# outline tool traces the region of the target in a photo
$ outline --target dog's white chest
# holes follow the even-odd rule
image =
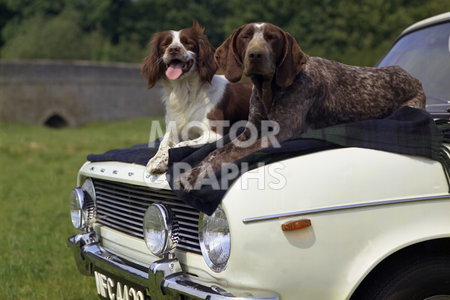
[[[190,123],[195,122],[200,122],[209,125],[207,115],[217,104],[223,96],[228,81],[222,76],[214,76],[214,77],[211,83],[200,82],[197,80],[186,80],[178,82],[169,82],[165,84],[166,92],[164,96],[164,100],[166,107],[166,121],[175,121],[177,129],[181,130]]]

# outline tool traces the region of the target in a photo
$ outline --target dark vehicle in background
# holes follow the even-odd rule
[[[421,81],[427,98],[427,110],[437,116],[446,117],[450,116],[450,114],[447,110],[450,106],[450,20],[450,13],[446,13],[417,23],[406,29],[397,39],[391,48],[376,65],[382,67],[382,66],[397,65],[402,67],[412,75]]]

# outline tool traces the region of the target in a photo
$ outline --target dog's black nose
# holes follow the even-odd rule
[[[172,46],[168,48],[169,54],[174,55],[179,54],[181,49],[179,48],[181,47],[176,46]]]
[[[248,52],[248,56],[251,61],[258,61],[262,59],[264,54],[263,51],[259,50],[251,50]]]

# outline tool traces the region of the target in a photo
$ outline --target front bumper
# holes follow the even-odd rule
[[[93,276],[94,272],[94,268],[99,268],[108,272],[118,277],[144,287],[148,288],[152,299],[172,299],[180,295],[188,296],[188,298],[199,299],[223,300],[227,299],[252,300],[274,300],[279,299],[278,295],[272,292],[251,290],[235,289],[229,287],[225,287],[216,282],[206,281],[194,276],[184,273],[177,258],[163,259],[154,262],[148,270],[142,267],[110,253],[102,247],[94,231],[87,233],[81,233],[71,237],[68,240],[68,245],[72,248],[77,266],[80,272],[84,275]]]

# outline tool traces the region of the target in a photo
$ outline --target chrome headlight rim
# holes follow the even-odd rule
[[[75,228],[81,230],[85,227],[85,217],[83,212],[84,200],[84,193],[82,189],[78,187],[77,187],[72,190],[70,200],[70,211],[72,223]]]
[[[158,203],[154,203],[149,206],[145,212],[143,222],[143,231],[145,244],[152,254],[159,257],[163,257],[165,255],[174,251],[178,243],[178,227],[175,219],[172,213],[169,208],[162,204]],[[153,241],[158,240],[149,235],[154,233],[149,231],[149,227],[153,220],[157,220],[160,222],[156,225],[161,225],[162,238],[159,238],[159,243],[155,245],[150,243]]]
[[[81,187],[81,189],[89,195],[95,206],[96,204],[96,194],[95,187],[93,181],[94,180],[90,177],[89,177],[85,179]]]
[[[203,213],[200,213],[199,220],[199,239],[202,255],[206,263],[210,269],[217,273],[224,271],[227,267],[231,252],[231,237],[228,220],[226,216],[225,212],[220,204],[219,206],[211,216],[209,216]],[[209,245],[206,244],[205,237],[206,239],[205,232],[208,228],[207,222],[212,221],[218,217],[222,217],[222,222],[226,222],[222,225],[225,225],[223,229],[226,234],[225,247],[227,248],[227,252],[225,254],[225,258],[222,262],[213,261],[210,256],[210,252]]]
[[[83,190],[84,194],[85,201],[84,202],[83,212],[85,216],[85,220],[87,228],[88,227],[92,227],[94,222],[95,222],[96,216],[96,193],[94,184],[92,178],[89,177],[85,179],[81,188]]]
[[[85,230],[89,231],[93,225],[96,217],[96,201],[95,188],[93,182],[91,178],[86,178],[83,183],[82,187],[77,187],[72,190],[70,200],[70,212],[72,221],[72,225],[79,230]]]

